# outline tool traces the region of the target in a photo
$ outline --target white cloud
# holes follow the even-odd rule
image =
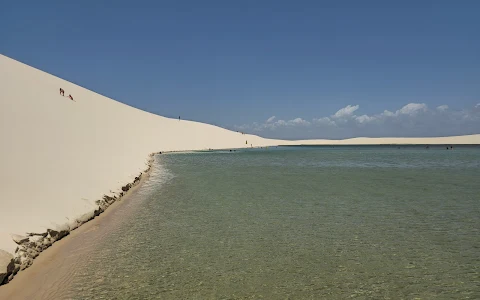
[[[468,109],[460,110],[452,110],[446,105],[442,105],[429,109],[425,103],[410,103],[393,112],[388,110],[372,115],[364,114],[356,116],[355,112],[359,109],[359,105],[349,105],[339,110],[334,115],[314,118],[310,121],[299,117],[289,120],[278,120],[272,117],[263,123],[254,123],[235,127],[243,131],[250,130],[265,137],[276,138],[342,138],[358,136],[437,136],[471,134],[480,133],[480,103]]]
[[[359,105],[351,106],[353,105],[347,105],[347,106],[337,111],[332,117],[337,118],[341,118],[351,116],[359,107]]]
[[[266,123],[270,123],[274,121],[276,117],[275,116],[271,116],[273,117],[268,118],[266,122]]]
[[[238,126],[233,126],[239,130],[244,130],[249,129],[255,131],[260,131],[268,129],[269,130],[275,130],[279,128],[293,127],[302,126],[308,126],[312,124],[310,122],[301,118],[297,118],[290,120],[286,121],[280,119],[275,121],[275,117],[271,117],[264,122],[266,123],[260,124],[255,122],[250,125],[246,124]]]
[[[363,124],[364,123],[372,122],[372,121],[376,120],[376,117],[372,116],[364,115],[359,116],[355,117],[355,120],[358,122]]]
[[[385,111],[381,114],[384,116],[391,117],[396,115],[392,112],[387,110],[383,110]]]
[[[396,112],[396,115],[402,114],[409,115],[415,115],[420,112],[423,112],[427,110],[427,105],[423,103],[409,103]]]
[[[291,120],[287,122],[289,126],[290,125],[310,125],[310,122],[307,121],[302,119],[303,118],[298,118]]]
[[[334,126],[336,125],[335,121],[332,120],[328,117],[323,117],[321,118],[314,118],[312,122],[316,124],[321,124],[325,125]]]

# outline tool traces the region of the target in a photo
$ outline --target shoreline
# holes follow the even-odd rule
[[[70,265],[64,265],[65,259],[71,255],[68,250],[82,252],[81,249],[74,246],[83,246],[82,241],[89,240],[90,232],[108,222],[113,222],[112,218],[117,210],[121,209],[144,184],[150,177],[153,166],[156,160],[156,155],[176,154],[183,153],[197,152],[201,153],[206,151],[163,151],[150,154],[148,161],[148,167],[141,175],[139,179],[124,186],[129,186],[128,190],[124,192],[111,203],[93,217],[72,230],[66,235],[53,242],[50,246],[45,249],[34,259],[32,264],[16,274],[13,279],[6,284],[0,285],[0,300],[7,299],[52,299],[52,293],[55,293],[54,298],[62,296],[56,293],[62,293],[61,287],[52,288],[50,284],[45,285],[45,283],[57,282],[62,282],[62,286],[67,286],[69,282],[62,279],[61,274],[65,274]],[[213,149],[210,151],[229,151],[226,149]],[[246,150],[239,147],[237,150]],[[75,274],[69,273],[72,277]]]
[[[205,153],[219,151],[228,151],[232,152],[251,149],[275,147],[298,147],[296,146],[308,147],[345,146],[421,146],[429,145],[443,148],[443,144],[382,144],[378,145],[370,144],[350,145],[342,144],[338,145],[330,144],[319,145],[305,144],[296,144],[284,145],[280,144],[275,146],[236,148],[225,148],[202,150],[176,150],[162,151],[151,153],[148,157],[146,169],[135,177],[134,181],[122,186],[121,191],[112,197],[105,194],[101,200],[97,200],[96,203],[98,208],[78,219],[73,222],[74,225],[67,223],[55,229],[47,229],[46,232],[38,233],[28,233],[27,236],[12,235],[12,238],[18,246],[16,251],[7,268],[7,273],[4,278],[0,278],[0,294],[3,287],[30,268],[40,255],[52,247],[59,242],[78,231],[82,228],[98,219],[112,208],[119,205],[115,203],[126,201],[133,190],[137,190],[149,177],[151,169],[155,161],[155,155],[177,154],[194,152],[201,153]],[[452,144],[456,146],[478,146],[478,144]]]
[[[0,299],[4,299],[2,294],[5,289],[2,287],[10,286],[13,279],[19,277],[28,277],[28,275],[21,275],[28,272],[32,268],[39,269],[41,262],[33,264],[38,261],[53,260],[52,254],[61,244],[68,243],[69,237],[81,234],[103,219],[119,206],[119,204],[128,200],[135,191],[150,177],[150,173],[155,160],[155,155],[163,153],[161,152],[149,154],[147,164],[148,168],[135,177],[133,182],[128,183],[121,188],[122,191],[112,197],[105,194],[102,199],[96,201],[98,208],[90,213],[85,214],[81,217],[56,229],[48,229],[42,233],[30,233],[26,236],[12,235],[12,239],[16,242],[18,246],[13,257],[7,267],[7,272],[0,281]],[[38,273],[37,269],[29,273]],[[26,288],[23,284],[21,288]]]

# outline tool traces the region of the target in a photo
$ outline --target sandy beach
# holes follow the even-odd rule
[[[106,222],[113,217],[104,214],[76,230],[72,231],[80,225],[108,207],[101,199],[113,199],[124,193],[123,187],[134,181],[147,168],[149,155],[156,152],[259,147],[282,145],[354,145],[377,144],[480,144],[480,135],[431,138],[359,138],[343,140],[312,140],[290,141],[267,139],[258,136],[231,131],[216,126],[192,121],[167,118],[136,109],[6,57],[0,54],[0,108],[1,114],[0,139],[3,146],[0,151],[0,186],[2,193],[0,200],[1,212],[0,227],[0,283],[9,281],[19,269],[23,269],[12,283],[0,288],[0,298],[20,290],[28,300],[34,291],[43,291],[42,297],[51,298],[48,287],[43,284],[45,276],[54,281],[60,269],[71,270],[70,265],[64,264],[69,249],[74,249],[85,241],[84,236],[100,222]],[[32,268],[28,268],[41,251],[71,231],[71,237],[55,244],[36,259]],[[15,251],[19,245],[26,246],[25,251]],[[59,94],[60,87],[65,91],[65,96]],[[74,101],[70,100],[66,95],[73,95]]]
[[[129,207],[126,205],[131,198],[136,196],[137,192],[149,178],[147,172],[140,182],[130,190],[127,193],[121,200],[114,203],[104,213],[70,233],[70,234],[41,253],[35,260],[33,265],[20,273],[8,284],[0,286],[0,299],[62,299],[66,297],[64,289],[70,283],[73,276],[75,276],[76,266],[86,257],[81,255],[85,250],[90,249],[101,239],[105,231],[98,230],[107,223],[110,224],[116,220],[121,219],[123,213],[128,213]]]

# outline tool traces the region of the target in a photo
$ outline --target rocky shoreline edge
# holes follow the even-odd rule
[[[95,201],[96,209],[81,216],[54,229],[47,229],[47,231],[42,233],[26,233],[26,236],[16,235],[12,234],[13,241],[18,245],[14,255],[6,251],[0,249],[0,286],[6,284],[12,280],[16,274],[32,265],[33,261],[40,253],[48,248],[54,243],[69,235],[71,231],[92,220],[101,214],[114,203],[121,200],[127,193],[132,188],[140,183],[142,179],[148,175],[154,162],[154,155],[158,153],[151,153],[147,162],[147,168],[137,176],[135,177],[134,181],[121,187],[121,192],[117,193],[112,196],[104,195],[103,198]]]

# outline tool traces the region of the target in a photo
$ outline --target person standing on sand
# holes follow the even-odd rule
[[[60,95],[64,96],[64,91],[61,87],[60,90]]]
[[[178,118],[180,122],[180,115]]]

